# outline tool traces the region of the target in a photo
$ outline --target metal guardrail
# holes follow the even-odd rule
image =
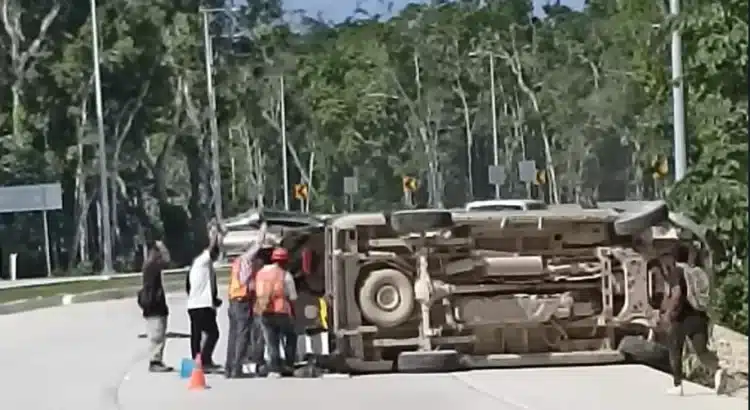
[[[114,281],[138,277],[143,273],[134,271],[133,273],[121,273],[109,275],[97,275],[74,277],[46,278],[22,279],[13,281],[7,280],[0,280],[0,292],[4,290],[20,289],[38,287],[52,286],[66,284],[102,281]],[[188,273],[189,267],[169,269],[163,270],[164,275],[169,276]],[[216,269],[220,269],[227,268],[229,265],[225,263],[214,264]]]

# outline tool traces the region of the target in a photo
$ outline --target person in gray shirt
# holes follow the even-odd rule
[[[258,260],[257,255],[266,238],[267,224],[262,222],[256,238],[246,251],[233,262],[229,287],[229,307],[228,311],[229,321],[229,331],[225,372],[226,378],[237,378],[249,376],[243,373],[242,366],[248,355],[253,321],[252,314],[253,287],[252,282],[253,273],[262,267],[262,262]]]

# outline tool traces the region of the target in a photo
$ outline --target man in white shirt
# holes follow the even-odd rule
[[[220,366],[214,363],[212,356],[219,337],[219,331],[216,316],[216,310],[220,307],[222,302],[217,296],[217,289],[216,274],[213,264],[219,257],[221,237],[218,228],[214,226],[209,231],[209,245],[194,259],[189,272],[187,284],[187,308],[190,321],[191,337],[191,354],[194,359],[200,354],[203,367],[206,372],[215,372],[220,370]],[[205,333],[205,340],[202,339]]]

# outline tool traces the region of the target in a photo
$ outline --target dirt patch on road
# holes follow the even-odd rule
[[[714,328],[710,348],[716,351],[722,367],[728,371],[730,377],[727,387],[729,395],[748,399],[748,336],[744,335],[721,326],[716,325]],[[688,348],[684,362],[686,374],[690,380],[712,387],[713,383],[713,377],[700,363],[695,355]]]

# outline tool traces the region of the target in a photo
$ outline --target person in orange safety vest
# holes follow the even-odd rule
[[[289,258],[288,250],[281,248],[274,248],[271,257],[271,264],[265,266],[258,271],[255,277],[255,292],[256,298],[253,310],[262,333],[270,356],[268,365],[269,377],[277,377],[292,370],[296,357],[297,336],[293,320],[292,302],[298,299],[293,277],[286,269]],[[285,364],[281,359],[280,344],[283,340],[284,347]]]
[[[229,299],[228,315],[229,319],[229,331],[225,372],[226,378],[238,378],[248,376],[243,371],[242,366],[248,357],[251,341],[253,318],[251,311],[253,300],[253,292],[254,288],[252,284],[253,276],[263,265],[257,256],[266,239],[267,224],[263,221],[254,241],[246,251],[235,259],[232,264],[228,293]]]

